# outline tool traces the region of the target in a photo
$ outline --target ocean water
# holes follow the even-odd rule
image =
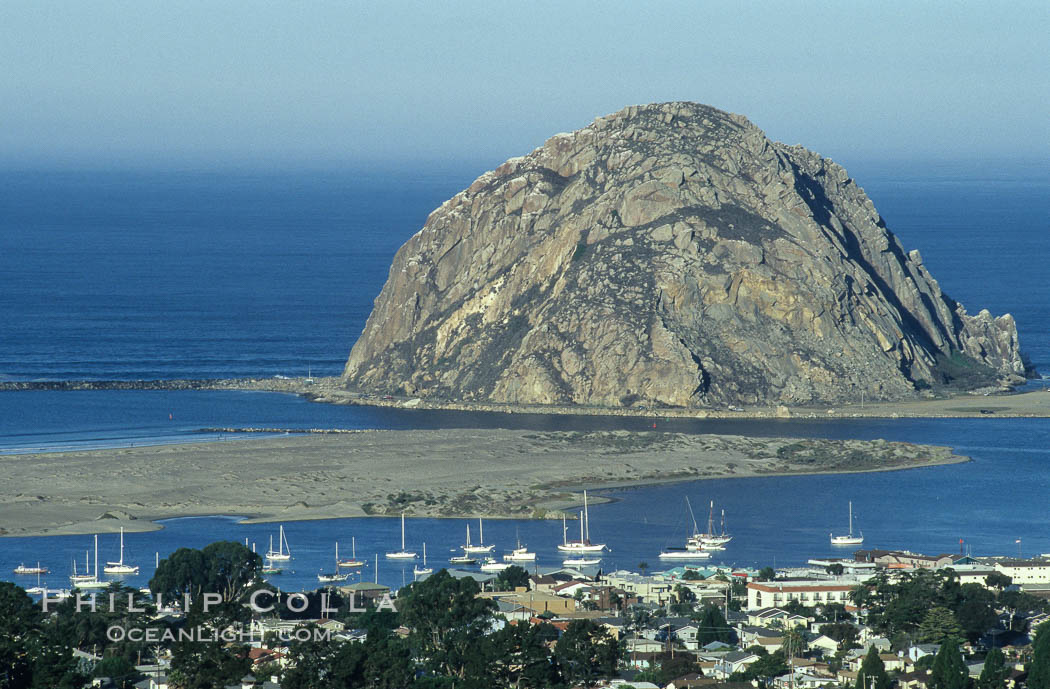
[[[0,172],[0,380],[180,378],[338,374],[379,292],[395,249],[421,226],[430,211],[484,169],[293,174],[92,173]],[[907,440],[952,445],[976,460],[969,464],[881,474],[724,480],[613,491],[614,502],[592,508],[593,534],[612,546],[603,568],[653,563],[659,547],[678,544],[686,528],[685,496],[699,509],[712,497],[726,508],[735,539],[720,561],[744,565],[790,564],[831,551],[826,532],[845,528],[846,502],[852,498],[867,545],[952,551],[961,537],[979,552],[1008,552],[1019,537],[1026,552],[1050,552],[1046,512],[1048,427],[1046,420],[963,420],[707,421],[455,413],[316,405],[290,395],[240,392],[101,391],[0,393],[0,453],[214,439],[198,429],[229,426],[379,428],[495,427],[545,429],[648,429],[751,434]],[[1040,371],[1050,371],[1050,172],[1041,166],[887,165],[849,166],[908,250],[917,247],[944,290],[974,313],[983,308],[1016,316],[1023,347]],[[313,585],[315,572],[329,564],[334,541],[357,537],[359,554],[369,555],[390,547],[397,535],[397,520],[371,519],[288,524],[296,572],[285,575],[286,589]],[[169,521],[162,532],[128,535],[128,545],[147,578],[154,554],[230,536],[262,544],[273,525],[234,525],[226,518]],[[0,540],[0,572],[42,558],[58,572],[83,553],[88,536]],[[503,548],[519,536],[552,565],[562,525],[542,522],[494,522],[485,529]],[[425,539],[435,560],[461,541],[461,521],[410,520],[410,541],[418,550]],[[379,561],[381,582],[398,586],[412,570]],[[104,547],[112,552],[116,536],[104,536]]]
[[[467,185],[485,166],[447,171],[375,171],[314,174],[228,173],[1,172],[0,181],[0,380],[188,378],[339,373],[382,285],[395,250],[421,227],[430,211]],[[983,308],[1016,315],[1023,344],[1037,365],[1050,370],[1050,211],[1050,169],[1017,164],[995,167],[890,165],[850,166],[907,249],[918,248],[946,292],[975,312]]]

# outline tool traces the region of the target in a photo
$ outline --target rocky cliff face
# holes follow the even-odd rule
[[[510,403],[677,406],[830,402],[859,397],[892,399],[947,385],[974,387],[1020,380],[1025,371],[1012,316],[971,315],[941,291],[916,251],[906,252],[863,192],[842,167],[803,148],[772,142],[745,118],[691,102],[629,107],[570,134],[558,134],[529,155],[509,160],[436,209],[419,232],[399,250],[361,338],[354,345],[343,376],[351,389]]]

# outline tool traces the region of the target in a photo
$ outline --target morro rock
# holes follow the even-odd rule
[[[398,252],[363,333],[352,349],[344,374],[348,388],[370,392],[503,403],[700,407],[733,404],[802,404],[856,399],[897,399],[948,386],[961,389],[1020,382],[1025,372],[1012,316],[972,315],[942,292],[917,251],[906,252],[863,191],[841,166],[801,147],[772,142],[745,118],[695,103],[670,103],[628,107],[571,134],[558,134],[527,156],[511,159],[440,206]]]

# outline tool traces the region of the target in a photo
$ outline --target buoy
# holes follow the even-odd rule
[[[173,414],[171,413],[169,413],[169,420],[173,420]]]

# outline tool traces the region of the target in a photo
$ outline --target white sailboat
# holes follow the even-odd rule
[[[449,558],[449,562],[453,564],[459,564],[472,565],[477,563],[477,559],[469,555],[463,554],[465,555],[459,555],[453,556]]]
[[[76,561],[74,557],[72,564],[73,568],[73,573],[70,577],[70,582],[75,585],[78,581],[90,581],[96,578],[95,576],[90,573],[90,568],[89,551],[85,551],[85,574],[79,574],[77,572]]]
[[[79,578],[70,581],[74,588],[107,588],[109,583],[98,579],[98,535],[94,535],[94,574],[89,578]]]
[[[536,553],[528,551],[527,547],[521,545],[520,538],[516,538],[517,546],[512,552],[503,556],[504,561],[513,562],[531,562],[536,560]]]
[[[572,558],[565,558],[562,563],[565,566],[590,566],[599,564],[601,562],[601,558],[576,557]]]
[[[124,550],[123,527],[120,527],[120,555],[118,561],[114,562],[108,562],[103,569],[104,574],[139,574],[139,566],[128,565],[124,563]]]
[[[272,535],[271,535],[269,551],[265,554],[265,558],[272,562],[287,561],[291,559],[290,544],[286,553],[284,547],[288,544],[283,529],[283,525],[279,525],[279,547],[278,551],[273,551],[272,546]]]
[[[584,508],[581,514],[581,536],[579,541],[567,541],[567,531],[563,520],[563,543],[556,546],[559,551],[571,553],[591,553],[602,552],[605,548],[605,544],[592,544],[589,539],[589,522],[587,498],[587,492],[583,490]]]
[[[686,502],[693,526],[693,535],[689,536],[684,547],[667,547],[662,550],[658,557],[662,559],[687,560],[709,559],[713,555],[708,551],[696,524],[695,516],[687,496]]]
[[[852,530],[852,503],[850,500],[849,505],[849,530],[848,535],[842,536],[835,536],[833,533],[829,534],[831,545],[841,546],[858,545],[863,543],[863,533],[861,532],[859,536],[854,536]]]
[[[426,543],[425,541],[423,544],[423,567],[414,567],[413,572],[416,577],[423,575],[428,575],[433,573],[433,569],[428,567],[427,566]]]
[[[338,541],[336,544],[336,552],[337,568],[360,568],[365,566],[365,562],[356,558],[356,538],[352,536],[352,555],[350,560],[339,560],[338,555]]]
[[[724,509],[722,513],[722,534],[716,533],[714,529],[713,514],[713,499],[710,503],[709,517],[706,533],[694,533],[687,543],[687,548],[691,546],[709,549],[724,549],[723,546],[732,540],[732,536],[726,534],[724,526]],[[694,518],[694,532],[695,530],[695,520]]]
[[[398,551],[394,551],[385,553],[385,557],[389,559],[414,559],[417,557],[416,553],[407,551],[405,545],[405,516],[403,511],[401,514],[401,549]]]
[[[482,554],[491,553],[494,548],[494,544],[484,545],[483,526],[483,520],[479,517],[479,539],[480,541],[478,545],[472,545],[470,541],[469,523],[467,527],[467,543],[461,547],[465,554]]]

